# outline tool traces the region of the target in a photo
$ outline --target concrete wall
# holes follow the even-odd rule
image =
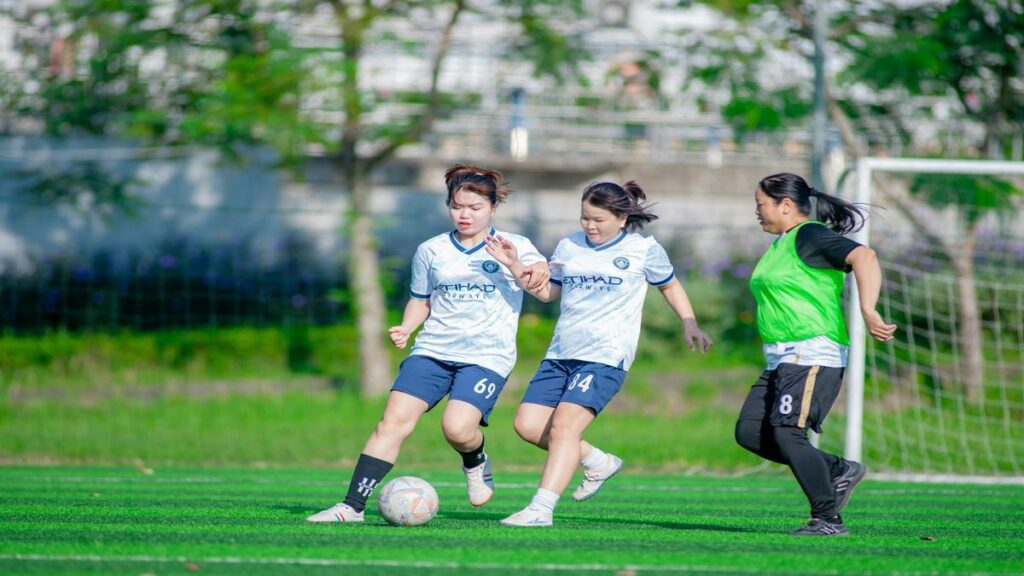
[[[86,255],[100,250],[156,252],[168,241],[245,247],[247,257],[273,261],[282,243],[295,238],[307,243],[322,262],[335,262],[344,251],[343,231],[347,201],[333,167],[326,160],[313,160],[299,176],[274,168],[272,156],[257,154],[244,165],[223,163],[214,153],[188,150],[140,160],[141,150],[109,142],[53,142],[36,139],[0,140],[0,260],[5,269],[28,267],[32,259],[65,252]],[[501,170],[515,191],[507,204],[499,208],[495,226],[530,236],[542,251],[550,251],[559,238],[577,229],[580,193],[587,184],[604,179],[620,182],[634,178],[644,187],[660,218],[647,229],[667,246],[702,259],[760,252],[770,240],[755,223],[753,193],[757,180],[778,171],[807,172],[799,160],[768,162],[730,157],[717,169],[700,160],[657,165],[540,158],[518,163],[505,158],[480,157],[474,163]],[[382,167],[375,178],[372,204],[383,255],[407,259],[419,241],[449,228],[442,175],[448,166],[467,159],[430,157],[426,159],[398,159]],[[23,171],[75,166],[89,160],[139,181],[134,217],[87,205],[55,207],[17,189]],[[910,236],[910,227],[897,211],[883,206],[874,213],[876,229],[891,237]],[[902,180],[882,180],[889,194],[904,194]],[[950,214],[939,215],[936,226],[954,230]]]
[[[111,143],[45,142],[34,139],[12,139],[0,143],[0,259],[8,266],[26,266],[32,256],[65,253],[87,254],[99,250],[155,251],[167,240],[220,244],[243,243],[256,249],[253,257],[272,258],[273,246],[289,236],[306,237],[321,258],[331,259],[343,249],[343,230],[347,200],[329,164],[313,161],[301,178],[274,168],[271,156],[257,156],[244,165],[225,164],[212,152],[182,151],[172,156],[138,159],[139,151]],[[550,250],[559,238],[576,229],[582,188],[593,181],[636,179],[646,189],[660,219],[649,228],[651,233],[669,238],[688,231],[734,230],[759,235],[753,216],[752,188],[758,179],[771,171],[801,169],[795,165],[738,165],[712,169],[702,164],[665,166],[615,165],[604,163],[565,164],[541,161],[480,163],[501,169],[515,189],[510,201],[499,209],[496,226],[531,236],[542,249]],[[426,237],[448,229],[443,173],[455,160],[399,160],[383,167],[376,180],[372,203],[384,254],[407,255]],[[19,189],[23,171],[71,167],[89,160],[139,182],[133,216],[85,204],[55,206]]]

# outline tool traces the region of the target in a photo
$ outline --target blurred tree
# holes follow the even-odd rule
[[[912,126],[923,121],[935,126],[940,133],[961,132],[966,120],[983,127],[983,138],[973,150],[964,138],[949,139],[933,138],[928,152],[950,155],[986,155],[993,158],[1023,157],[1019,139],[1024,129],[1024,27],[1024,11],[1016,1],[955,0],[908,3],[831,1],[825,4],[830,20],[830,73],[828,98],[832,117],[852,153],[865,154],[867,147],[855,133],[888,135],[906,146],[914,146]],[[723,100],[723,114],[741,133],[750,129],[771,130],[800,124],[809,112],[814,2],[795,0],[707,0],[701,3],[719,11],[729,24],[693,36],[694,53],[686,55],[690,70],[688,85],[703,91],[705,98]]]
[[[940,2],[910,3],[905,6],[880,3],[862,14],[852,11],[840,15],[841,25],[848,29],[848,33],[835,35],[836,43],[852,58],[839,80],[845,83],[859,83],[891,96],[925,97],[934,102],[952,98],[949,108],[954,116],[963,116],[985,127],[981,153],[993,158],[1011,158],[1015,137],[1020,137],[1024,121],[1024,9],[1019,2],[1008,0],[956,0]],[[962,150],[946,150],[954,155]],[[1015,155],[1021,159],[1019,148]]]
[[[251,146],[273,146],[285,165],[299,166],[313,150],[332,158],[350,198],[347,265],[359,331],[362,390],[369,395],[387,392],[391,379],[385,339],[385,307],[369,202],[371,172],[400,148],[421,139],[436,119],[471,100],[471,96],[444,94],[438,81],[459,23],[468,12],[506,23],[518,32],[494,39],[503,45],[507,57],[533,62],[535,73],[559,78],[581,54],[574,39],[560,32],[581,10],[582,0],[481,1],[457,0],[222,0],[68,0],[35,12],[23,7],[7,10],[18,22],[26,80],[15,87],[9,82],[0,93],[0,104],[22,124],[39,122],[43,132],[56,137],[85,134],[124,137],[162,146],[202,146],[218,148],[226,157],[243,159]],[[391,43],[430,57],[428,86],[424,90],[386,94],[369,89],[364,73],[364,55],[375,43]],[[417,32],[413,38],[396,38],[387,24],[404,21]],[[124,196],[126,185],[94,187]],[[50,174],[44,182],[61,183],[59,174]],[[64,198],[75,189],[50,196]]]
[[[775,132],[802,124],[811,112],[812,85],[806,78],[800,83],[793,77],[772,78],[765,71],[774,65],[784,69],[792,64],[783,60],[794,58],[788,52],[784,36],[776,33],[774,41],[768,40],[772,33],[754,36],[752,30],[744,29],[725,29],[709,34],[702,33],[692,35],[692,49],[686,59],[689,68],[683,88],[696,92],[702,107],[709,112],[718,112],[732,129],[738,144],[742,146],[750,134]]]
[[[827,105],[849,153],[858,158],[867,154],[872,141],[864,142],[857,134],[885,133],[907,148],[917,147],[918,153],[1021,159],[1024,113],[1024,8],[1012,0],[958,0],[906,3],[829,1],[826,5],[830,15],[830,58],[834,76],[826,80]],[[722,111],[739,135],[748,130],[774,130],[804,122],[809,114],[814,2],[794,0],[709,0],[703,3],[718,10],[735,24],[697,43],[702,52],[690,81],[727,96]],[[971,399],[980,400],[983,393],[982,337],[975,284],[974,261],[979,227],[987,213],[1013,213],[1013,199],[1022,192],[1008,181],[995,177],[945,176],[921,175],[913,179],[909,191],[923,204],[886,193],[884,202],[901,210],[918,232],[944,251],[957,274],[959,339],[963,361],[963,382]],[[942,236],[925,216],[927,209],[956,209],[958,229],[951,240]],[[951,139],[932,136],[925,147],[913,139],[915,125],[930,124],[936,134],[958,134]],[[982,137],[974,146],[960,136],[968,123],[982,128]],[[789,69],[803,62],[803,73]]]

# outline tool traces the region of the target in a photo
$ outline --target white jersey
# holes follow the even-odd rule
[[[410,354],[428,356],[439,360],[468,363],[484,367],[506,376],[512,371],[516,357],[516,335],[523,294],[509,270],[486,253],[483,242],[469,248],[461,246],[453,231],[433,237],[418,246],[412,263],[411,298],[430,300],[430,313],[416,339]],[[546,260],[528,239],[519,235],[495,231],[492,227],[491,232],[509,240],[516,246],[522,263],[528,265]]]
[[[674,279],[674,270],[663,247],[653,238],[623,231],[618,237],[598,246],[593,245],[581,230],[560,241],[551,259],[552,282],[561,286],[561,308],[553,339],[546,355],[548,359],[581,360],[600,363],[628,370],[634,360],[641,327],[641,318],[648,285],[661,286]]]

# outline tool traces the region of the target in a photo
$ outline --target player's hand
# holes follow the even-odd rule
[[[513,264],[518,262],[518,253],[514,243],[503,237],[495,235],[485,237],[485,250],[500,263],[509,268],[511,268]]]
[[[894,334],[897,329],[897,325],[893,324],[887,324],[882,318],[878,312],[874,310],[863,311],[863,317],[868,330],[872,337],[879,341],[884,342],[890,341],[894,338]]]
[[[545,262],[538,262],[526,267],[525,267],[520,275],[520,279],[524,280],[526,290],[533,291],[544,286],[549,281],[551,276],[549,265]]]
[[[692,351],[700,350],[701,352],[706,354],[714,344],[713,340],[707,333],[700,329],[695,320],[689,319],[684,322],[684,340]]]
[[[395,347],[401,349],[405,348],[408,342],[409,332],[403,326],[393,326],[388,329],[389,335]]]

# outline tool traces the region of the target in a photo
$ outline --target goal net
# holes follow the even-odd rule
[[[833,434],[822,438],[823,446],[869,464],[874,471],[901,475],[1024,481],[1024,217],[1018,216],[1024,200],[1024,162],[865,158],[858,163],[856,201],[872,204],[870,222],[856,239],[876,249],[885,275],[879,305],[884,317],[900,326],[893,342],[879,343],[866,335],[852,279],[848,293],[852,343],[847,380],[847,397],[837,405],[832,430],[845,419],[846,438]]]

